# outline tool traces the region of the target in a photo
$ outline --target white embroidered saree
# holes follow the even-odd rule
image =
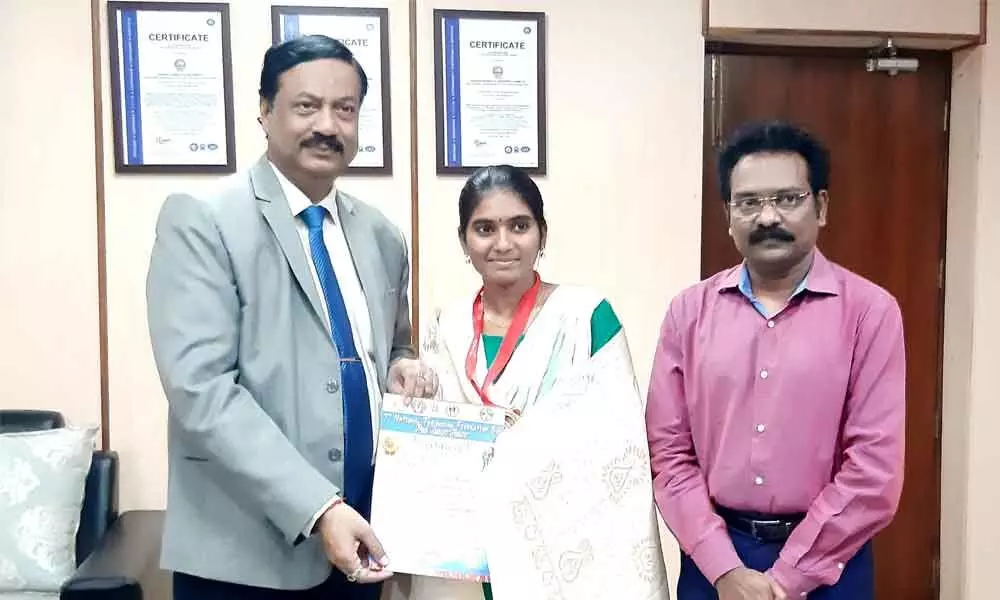
[[[491,389],[490,398],[496,404],[521,411],[521,418],[499,437],[478,503],[482,508],[493,599],[498,600],[562,599],[566,600],[631,599],[666,600],[669,596],[656,518],[641,402],[627,343],[621,328],[603,344],[595,343],[593,321],[603,297],[590,289],[563,285],[554,290],[527,329],[508,364]],[[470,300],[435,315],[424,339],[423,358],[439,373],[441,397],[449,401],[482,402],[465,375],[465,361],[473,333]],[[423,577],[412,577],[392,582],[383,598],[417,600],[479,600],[485,597],[482,585]],[[488,367],[486,344],[480,344],[476,376],[481,384]]]

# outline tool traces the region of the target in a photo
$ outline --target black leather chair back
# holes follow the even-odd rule
[[[80,525],[76,537],[76,558],[78,566],[96,549],[110,526],[118,518],[118,454],[112,451],[95,450],[86,480],[84,500],[82,504]],[[56,411],[36,410],[0,410],[0,433],[46,430],[65,427],[64,415]]]
[[[0,410],[0,433],[32,431],[60,428],[65,426],[64,418],[61,413],[55,411],[37,410]]]

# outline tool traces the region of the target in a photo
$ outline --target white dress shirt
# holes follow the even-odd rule
[[[382,399],[371,354],[374,346],[370,314],[359,276],[356,271],[346,238],[338,220],[339,216],[336,200],[336,187],[332,186],[330,193],[318,204],[328,209],[323,224],[323,236],[344,301],[350,322],[355,345],[366,375],[372,419],[373,446],[377,444],[381,403]],[[308,226],[299,215],[313,203],[271,163],[269,163],[278,180],[291,212],[323,310],[322,316],[329,331],[330,327],[327,304],[313,260],[309,240]],[[314,517],[302,533],[308,536],[319,518],[335,499],[331,499]]]

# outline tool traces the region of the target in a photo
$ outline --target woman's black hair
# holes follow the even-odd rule
[[[504,164],[481,167],[470,176],[460,193],[459,202],[459,234],[463,242],[473,213],[485,196],[497,190],[505,190],[516,194],[529,208],[541,231],[543,240],[547,231],[542,196],[537,186],[530,176],[521,168]]]

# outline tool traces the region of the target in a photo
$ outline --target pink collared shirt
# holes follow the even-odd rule
[[[742,265],[726,270],[681,292],[671,303],[664,320],[652,370],[646,416],[656,502],[667,525],[710,583],[742,563],[712,502],[734,509],[771,514],[808,513],[784,546],[774,567],[768,572],[793,599],[838,580],[845,563],[894,516],[902,489],[905,422],[905,355],[901,313],[895,299],[885,290],[828,260],[817,250],[803,289],[780,312],[765,318],[739,290]]]

